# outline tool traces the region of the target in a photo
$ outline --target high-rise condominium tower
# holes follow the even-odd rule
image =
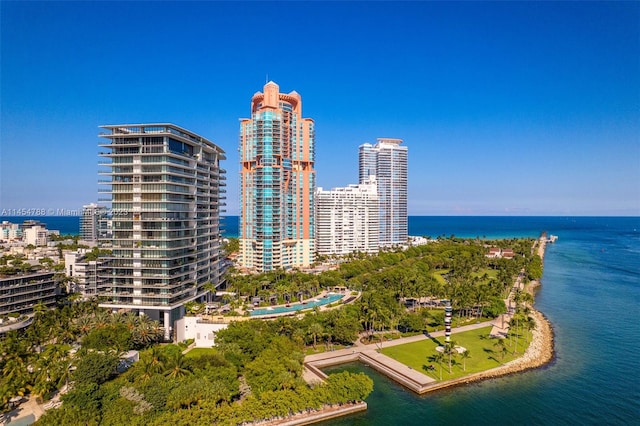
[[[282,268],[286,269],[308,266],[313,262],[314,250],[314,205],[313,200],[315,188],[314,153],[314,123],[312,119],[302,117],[302,107],[301,96],[295,91],[285,94],[279,92],[279,86],[272,81],[264,85],[264,93],[258,92],[253,95],[251,103],[251,119],[241,119],[240,140],[240,161],[241,211],[239,228],[240,250],[239,260],[242,267],[260,272]]]
[[[379,210],[377,188],[375,177],[371,176],[368,183],[333,189],[328,191],[318,188],[316,192],[316,250],[319,255],[343,255],[355,252],[376,253],[379,247]]]
[[[83,206],[82,215],[80,218],[80,239],[87,242],[97,243],[98,239],[106,237],[107,227],[106,213],[107,211],[104,206],[99,206],[94,203]]]
[[[381,246],[407,243],[408,234],[407,199],[407,147],[400,146],[402,139],[378,138],[377,143],[373,145],[366,143],[359,147],[359,182],[362,184],[367,182],[369,176],[375,176],[378,185],[379,219],[380,232],[378,241]]]
[[[184,303],[194,300],[203,300],[208,291],[207,282],[216,287],[221,284],[222,266],[220,215],[224,201],[225,172],[219,165],[225,158],[224,151],[209,140],[172,124],[101,125],[107,132],[99,135],[109,141],[99,144],[110,151],[99,154],[110,161],[100,163],[109,170],[99,172],[108,178],[99,182],[108,186],[99,192],[109,194],[108,198],[99,200],[108,204],[112,223],[112,236],[100,241],[100,246],[113,252],[108,258],[99,294],[103,299],[99,305],[115,310],[129,309],[159,321],[165,329],[165,337],[170,338],[173,323],[184,315]]]

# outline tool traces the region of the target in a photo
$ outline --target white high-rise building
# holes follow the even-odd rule
[[[402,139],[378,138],[377,143],[373,145],[366,143],[359,147],[359,183],[366,183],[370,176],[376,177],[378,191],[379,213],[379,246],[384,246],[407,243],[408,234],[407,193],[407,162],[408,152],[407,147],[401,146]]]
[[[114,310],[127,309],[159,321],[165,329],[165,337],[170,339],[173,323],[184,315],[184,303],[191,301],[203,301],[209,292],[209,284],[216,287],[222,284],[223,262],[220,216],[224,202],[225,170],[219,166],[225,158],[224,151],[212,142],[196,134],[172,124],[102,125],[106,132],[99,135],[106,140],[100,146],[109,150],[99,155],[109,161],[100,164],[108,169],[99,173],[108,179],[99,182],[109,186],[100,192],[110,195],[102,201],[110,205],[109,211],[112,224],[112,235],[100,241],[100,246],[111,250],[112,254],[104,259],[108,262],[104,270],[104,284],[99,278],[101,306]]]
[[[99,206],[94,203],[83,206],[82,215],[80,218],[80,239],[85,242],[97,243],[98,239],[106,237],[106,228],[107,222],[106,218],[107,214],[107,209],[103,206]]]
[[[316,190],[316,250],[319,255],[342,255],[355,252],[361,252],[374,253],[378,251],[379,226],[378,195],[375,177],[371,176],[366,183],[325,191],[321,187]]]

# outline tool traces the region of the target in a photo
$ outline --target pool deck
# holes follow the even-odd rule
[[[359,299],[362,293],[351,291],[352,290],[348,290],[343,293],[334,292],[336,293],[323,291],[318,295],[302,301],[303,304],[301,309],[293,310],[286,312],[277,312],[258,315],[250,315],[250,319],[271,319],[280,317],[293,316],[303,314],[316,307],[321,311],[323,311],[341,307],[350,297],[354,298],[348,302],[352,303]],[[341,295],[342,297],[322,305],[310,306],[304,306],[304,304],[310,304],[317,299],[321,299],[332,294]],[[271,307],[275,309],[277,308],[286,307],[286,305],[276,305]],[[338,303],[340,304],[337,306],[328,307],[328,305]],[[290,305],[292,306],[301,304],[299,302],[295,302]],[[264,310],[267,308],[260,307],[259,310]]]

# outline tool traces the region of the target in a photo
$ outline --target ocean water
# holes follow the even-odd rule
[[[27,220],[37,220],[46,225],[48,230],[59,230],[62,235],[79,235],[80,220],[80,216],[4,216],[0,216],[0,222],[7,221],[20,224]],[[224,236],[229,237],[238,237],[238,216],[228,216],[223,219]]]
[[[79,226],[80,216],[4,216],[0,216],[0,222],[4,221],[8,221],[12,223],[22,224],[25,220],[36,220],[46,225],[48,230],[58,230],[63,235],[79,235]]]
[[[540,369],[420,396],[414,394],[359,363],[340,367],[355,371],[364,371],[374,379],[374,391],[367,399],[369,408],[366,412],[323,423],[327,426],[350,425],[504,425],[520,424],[533,425],[640,425],[640,218],[565,218],[547,217],[525,218],[456,218],[423,218],[425,235],[494,236],[537,236],[543,229],[560,237],[556,243],[548,245],[542,284],[536,298],[536,307],[550,319],[554,327],[556,356],[552,363]]]

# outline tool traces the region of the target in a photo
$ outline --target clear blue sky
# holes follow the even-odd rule
[[[330,2],[189,2],[0,2],[1,46],[0,208],[75,208],[97,200],[98,125],[149,122],[171,122],[207,137],[227,151],[228,215],[238,213],[238,119],[250,115],[250,97],[264,86],[266,76],[279,84],[282,92],[297,91],[303,96],[303,114],[316,122],[317,185],[327,188],[357,183],[357,147],[378,137],[402,138],[409,149],[409,215],[640,215],[640,2],[460,2]]]

